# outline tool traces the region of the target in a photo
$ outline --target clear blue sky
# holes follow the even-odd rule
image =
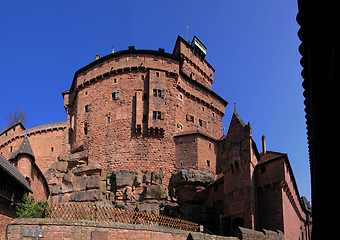
[[[44,1],[14,1],[1,1],[0,8],[0,51],[1,89],[0,128],[7,124],[4,115],[12,109],[19,108],[27,113],[27,129],[38,125],[67,120],[61,92],[70,88],[75,71],[94,60],[97,53],[103,56],[111,53],[113,44],[116,51],[124,50],[133,45],[138,49],[153,49],[164,48],[166,52],[172,52],[177,36],[186,37],[186,25],[189,24],[189,41],[196,35],[207,47],[207,60],[216,69],[213,90],[229,102],[223,124],[228,129],[233,110],[233,103],[237,102],[237,111],[245,123],[250,122],[253,130],[253,137],[261,152],[261,136],[265,133],[267,141],[267,150],[288,153],[300,193],[310,199],[310,177],[303,96],[300,60],[298,49],[300,42],[297,35],[299,27],[296,21],[297,7],[296,1],[251,0],[189,1],[182,0],[170,1]]]

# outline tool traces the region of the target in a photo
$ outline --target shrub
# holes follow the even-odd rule
[[[47,203],[47,201],[45,200],[41,200],[35,203],[34,197],[32,196],[28,196],[28,194],[24,194],[22,201],[23,202],[18,203],[17,208],[17,212],[18,218],[42,218],[43,216],[43,211]]]

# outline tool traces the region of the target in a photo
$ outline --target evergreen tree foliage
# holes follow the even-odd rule
[[[47,203],[47,201],[45,200],[41,200],[37,202],[36,203],[33,196],[28,196],[28,194],[24,194],[22,201],[23,202],[18,203],[17,208],[17,212],[18,218],[42,218],[43,216],[43,211]]]

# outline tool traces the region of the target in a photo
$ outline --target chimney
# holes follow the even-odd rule
[[[100,55],[98,54],[96,54],[96,59],[97,61],[100,57]]]
[[[112,53],[116,52],[114,50],[114,44],[112,47]]]
[[[262,153],[265,154],[266,154],[266,140],[264,135],[262,135]]]

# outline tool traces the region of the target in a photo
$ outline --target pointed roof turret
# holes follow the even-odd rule
[[[236,110],[236,103],[234,103],[234,110],[233,114],[229,128],[239,123],[240,125],[241,123],[242,127],[246,126],[245,124],[239,115]]]
[[[231,135],[229,134],[234,131],[233,138],[237,135],[245,137],[252,137],[251,125],[250,125],[249,121],[248,124],[245,124],[239,115],[236,110],[236,103],[234,103],[234,110],[231,121],[229,127],[227,135]],[[238,134],[243,133],[240,135]],[[240,130],[235,130],[238,129]]]
[[[25,136],[18,150],[12,153],[12,154],[9,159],[9,161],[13,161],[18,155],[23,155],[23,154],[31,156],[34,160],[34,155],[30,144],[28,139],[26,135]]]

